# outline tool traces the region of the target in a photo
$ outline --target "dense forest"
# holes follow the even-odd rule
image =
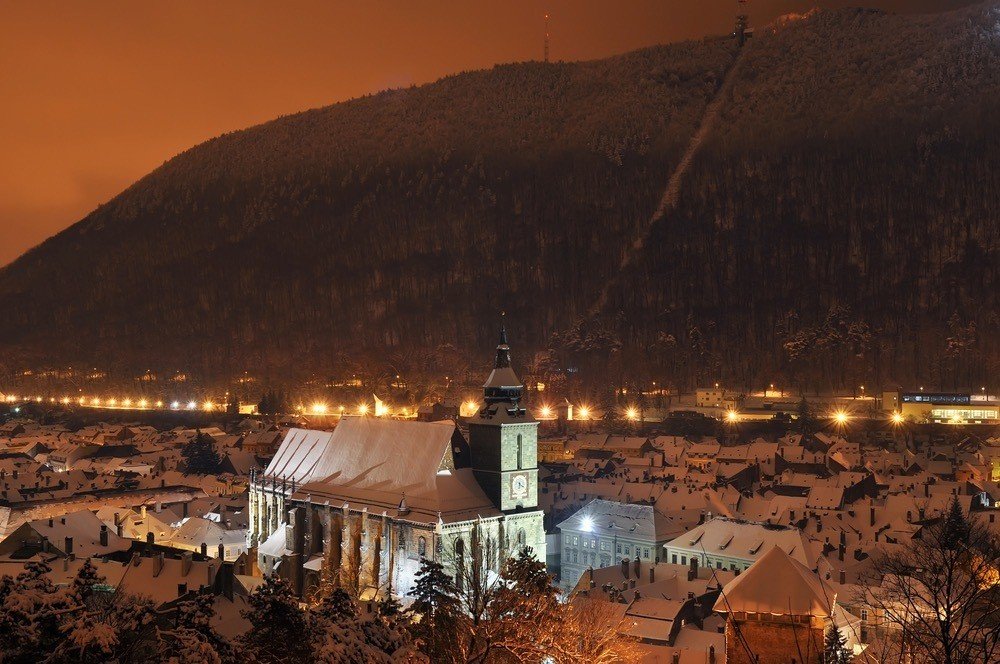
[[[248,370],[272,379],[345,375],[377,366],[410,373],[454,371],[488,356],[498,312],[505,309],[520,361],[537,373],[573,372],[587,380],[651,381],[685,386],[721,379],[749,387],[778,379],[805,389],[921,382],[948,387],[978,385],[1000,368],[1000,254],[1000,10],[989,4],[939,16],[898,16],[859,10],[816,12],[760,30],[741,53],[731,39],[714,39],[650,48],[595,62],[509,64],[300,113],[210,140],[172,159],[73,226],[0,270],[0,354],[8,369],[85,363],[125,371],[183,371],[218,382]],[[729,72],[733,77],[717,124],[693,159],[674,210],[647,228],[668,179]],[[646,239],[623,272],[619,267],[640,235]],[[595,317],[587,311],[605,289],[608,297]]]

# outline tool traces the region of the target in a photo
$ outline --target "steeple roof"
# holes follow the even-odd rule
[[[725,613],[730,611],[790,616],[808,616],[827,618],[832,617],[836,602],[836,593],[815,573],[783,551],[780,547],[775,546],[740,575],[726,585],[715,605],[713,610]]]
[[[484,395],[487,403],[509,402],[516,405],[522,395],[523,385],[511,366],[511,354],[506,332],[504,316],[501,321],[499,341],[496,350],[494,367],[484,385]]]

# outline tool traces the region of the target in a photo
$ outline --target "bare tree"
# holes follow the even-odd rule
[[[1000,654],[1000,587],[996,576],[1000,565],[1000,542],[996,534],[974,517],[967,517],[956,497],[952,502],[947,516],[925,526],[909,541],[889,551],[875,554],[868,578],[863,579],[861,597],[885,621],[885,627],[901,631],[902,649],[920,661],[932,661],[944,664],[968,664],[995,661]]]

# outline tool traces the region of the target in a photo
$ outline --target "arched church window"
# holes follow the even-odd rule
[[[517,545],[519,550],[523,550],[526,545],[526,533],[523,528],[518,530],[517,537]]]
[[[464,556],[464,541],[461,539],[457,539],[455,545],[455,550],[456,556],[460,561]]]
[[[418,555],[422,557],[426,557],[426,538],[421,535],[418,539]]]

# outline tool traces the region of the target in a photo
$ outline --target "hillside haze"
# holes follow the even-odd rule
[[[572,366],[596,381],[624,376],[685,384],[722,379],[745,385],[778,380],[810,388],[923,381],[944,386],[977,385],[998,368],[1000,230],[1000,10],[992,3],[940,16],[897,16],[858,10],[812,13],[760,30],[742,52],[727,38],[655,47],[595,62],[505,65],[300,113],[208,141],[170,160],[82,220],[0,271],[0,351],[9,369],[86,363],[128,372],[186,370],[219,382],[244,371],[287,380],[374,370],[438,373],[462,371],[493,342],[497,313],[506,310],[519,363],[539,372]],[[650,227],[648,223],[670,176],[727,76],[731,77],[716,123],[694,156],[674,208]],[[637,237],[646,239],[621,276],[618,270]],[[601,292],[607,296],[597,318],[586,314]]]

